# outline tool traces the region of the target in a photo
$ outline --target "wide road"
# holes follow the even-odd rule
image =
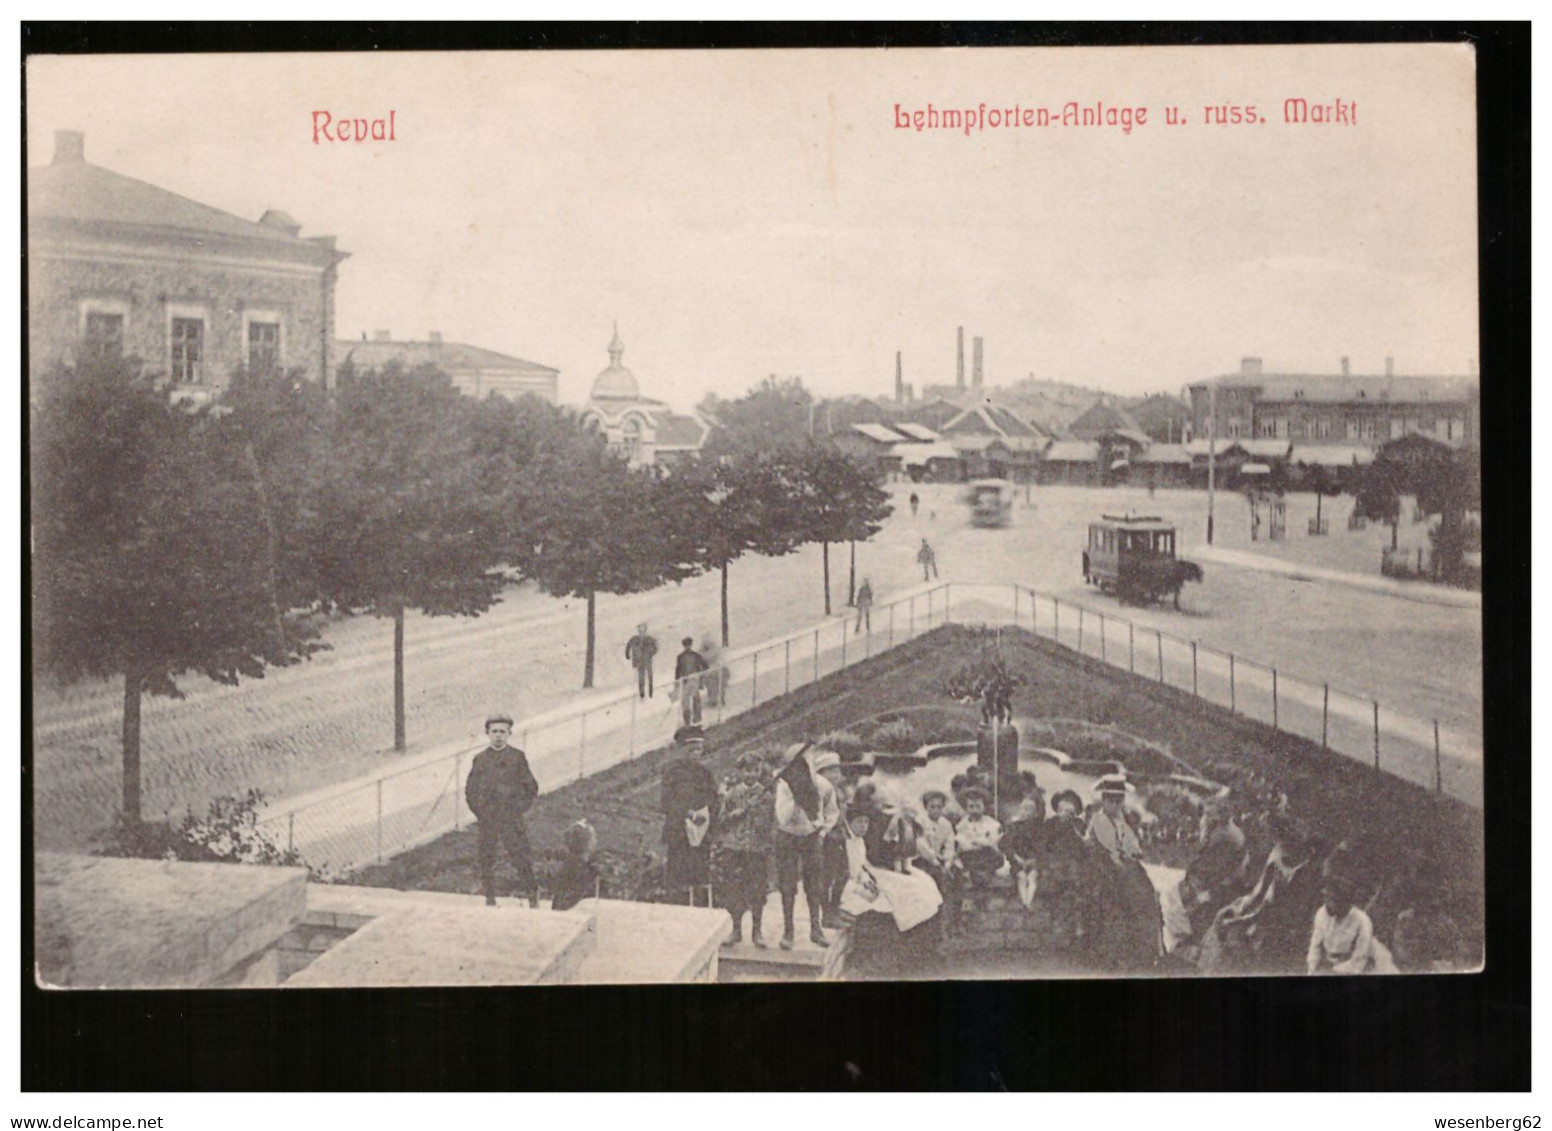
[[[231,688],[189,678],[184,700],[148,700],[144,720],[144,775],[148,816],[202,809],[211,796],[259,787],[274,799],[353,778],[398,759],[391,750],[391,625],[363,618],[336,622],[325,635],[332,649],[310,661]],[[1480,613],[1210,564],[1205,584],[1186,589],[1183,611],[1115,608],[1129,618],[1345,691],[1470,736],[1482,733]],[[1007,530],[973,530],[952,485],[921,485],[922,512],[913,520],[905,503],[911,485],[890,487],[898,509],[874,542],[857,547],[858,577],[869,576],[879,601],[922,578],[913,558],[922,536],[932,540],[945,581],[1021,584],[1104,608],[1113,603],[1080,582],[1079,553],[1089,518],[1126,509],[1161,515],[1179,524],[1183,548],[1201,539],[1207,504],[1202,493],[1131,489],[1035,488]],[[500,706],[520,715],[537,714],[581,696],[585,604],[548,597],[522,584],[485,616],[471,620],[410,617],[407,628],[408,724],[412,753],[460,741],[476,743],[485,711]],[[111,821],[118,794],[120,688],[108,683],[61,690],[39,687],[35,695],[35,778],[39,841],[46,846],[79,845]],[[634,680],[622,651],[637,622],[645,619],[659,640],[658,680],[667,682],[680,636],[711,637],[718,623],[718,577],[710,575],[645,594],[598,598],[598,687],[623,687]],[[824,613],[819,546],[784,557],[736,562],[731,573],[732,645],[746,645],[813,622]],[[1343,569],[1376,568],[1388,531],[1346,531],[1349,500],[1325,500],[1332,533],[1326,540],[1304,534],[1314,499],[1296,495],[1290,503],[1288,543],[1251,543],[1245,501],[1220,495],[1216,543]],[[847,547],[830,547],[833,608],[846,612]],[[1403,542],[1420,539],[1423,527],[1403,526]]]

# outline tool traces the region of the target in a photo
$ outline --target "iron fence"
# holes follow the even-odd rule
[[[1481,761],[1469,737],[1442,729],[1439,723],[1384,709],[1375,698],[1287,673],[1277,667],[1131,620],[1113,610],[1062,599],[1026,586],[944,582],[873,607],[870,620],[853,610],[788,635],[711,657],[709,672],[660,688],[651,698],[641,698],[633,686],[600,703],[518,721],[513,738],[526,753],[542,791],[554,789],[671,743],[675,730],[689,720],[713,726],[950,623],[1019,627],[1106,665],[1173,688],[1380,770],[1475,805],[1481,805]],[[471,746],[340,789],[304,805],[274,810],[260,823],[274,840],[298,851],[309,864],[340,872],[384,859],[472,822],[462,794],[467,771],[480,746]]]

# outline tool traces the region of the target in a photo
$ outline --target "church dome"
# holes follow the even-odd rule
[[[611,364],[599,374],[595,380],[591,394],[593,399],[638,399],[640,395],[637,381],[632,371],[621,364],[624,348],[616,326],[614,336],[608,349]]]

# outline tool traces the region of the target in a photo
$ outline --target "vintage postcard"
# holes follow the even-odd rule
[[[1485,960],[1482,641],[1475,54],[1466,44],[1325,46],[33,56],[26,61],[26,283],[30,429],[36,978],[43,987],[332,987],[1011,978],[1379,975],[1480,970]]]

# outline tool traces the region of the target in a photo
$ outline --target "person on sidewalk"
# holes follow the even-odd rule
[[[778,776],[774,798],[775,828],[773,835],[777,881],[783,908],[784,932],[779,946],[786,951],[794,948],[796,890],[801,877],[809,909],[811,942],[822,948],[829,945],[822,929],[823,839],[840,821],[839,803],[834,785],[823,773],[839,768],[839,756],[829,751],[816,752],[811,768],[808,758],[809,743],[795,747],[791,759]]]
[[[923,578],[924,582],[938,577],[938,568],[936,562],[935,552],[925,537],[921,541],[920,548],[916,556],[916,561],[923,567]]]
[[[510,715],[496,712],[487,718],[485,728],[491,745],[474,758],[465,787],[466,801],[476,820],[478,862],[486,906],[495,906],[495,866],[498,843],[504,844],[518,875],[518,894],[526,894],[532,906],[537,906],[537,884],[524,816],[539,795],[539,787],[523,751],[507,745],[514,725]]]
[[[675,677],[677,691],[680,697],[682,722],[685,726],[700,726],[702,717],[702,696],[701,675],[707,671],[709,666],[706,661],[694,648],[693,637],[685,637],[682,641],[682,650],[676,658]]]
[[[920,500],[918,494],[913,491],[909,497],[909,503],[911,515],[913,519],[917,517],[920,504]]]
[[[653,697],[653,661],[658,649],[657,641],[647,633],[647,623],[638,624],[637,632],[626,645],[625,654],[627,659],[636,671],[638,682],[638,697],[643,698]]]
[[[865,577],[856,594],[855,601],[858,614],[854,635],[862,632],[865,622],[867,631],[871,635],[871,609],[873,605],[874,599],[869,579]]]
[[[699,726],[682,726],[673,736],[679,755],[664,766],[661,789],[661,810],[664,816],[663,834],[666,856],[665,881],[671,902],[685,901],[695,906],[707,906],[707,887],[710,881],[711,838],[719,800],[716,778],[701,760],[704,752],[704,734]]]

